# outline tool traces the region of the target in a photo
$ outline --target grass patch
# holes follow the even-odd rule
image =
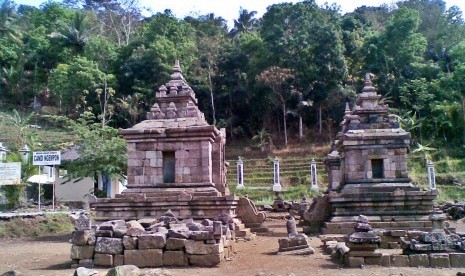
[[[272,205],[275,198],[275,194],[272,190],[256,189],[252,189],[246,188],[237,190],[235,186],[230,187],[232,193],[238,196],[246,196],[257,204],[260,205],[269,204],[267,205]],[[302,195],[304,195],[309,199],[318,196],[322,192],[312,191],[308,185],[299,185],[297,186],[289,187],[284,191],[280,193],[281,196],[284,200],[300,202],[302,198]]]
[[[444,202],[452,200],[463,201],[465,198],[465,187],[461,186],[438,186],[439,194],[438,198],[437,199],[438,202]]]
[[[34,237],[46,236],[55,234],[70,233],[74,230],[74,226],[71,221],[68,215],[64,214],[48,214],[43,216],[39,216],[32,218],[15,218],[4,221],[0,221],[0,238]]]

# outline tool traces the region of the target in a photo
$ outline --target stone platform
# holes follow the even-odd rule
[[[102,199],[92,205],[96,210],[96,221],[103,221],[119,219],[130,220],[135,220],[150,217],[159,217],[168,210],[170,210],[181,219],[187,218],[200,219],[212,218],[221,213],[230,215],[236,217],[235,211],[239,198],[235,196],[230,196],[202,197],[202,196],[187,198],[181,195],[177,196],[166,196],[162,197],[154,196],[141,197],[137,198],[123,195],[114,199]]]
[[[433,208],[433,201],[437,196],[437,191],[421,191],[417,188],[411,187],[408,191],[400,190],[381,192],[369,192],[366,190],[362,193],[338,193],[330,194],[329,199],[332,217],[328,222],[325,222],[322,231],[323,234],[348,234],[352,232],[355,224],[355,220],[359,214],[363,214],[368,217],[373,228],[414,230],[429,231],[432,225],[429,219],[429,214]]]

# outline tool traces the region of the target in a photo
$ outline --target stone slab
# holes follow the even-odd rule
[[[158,267],[163,265],[163,251],[160,249],[147,249],[143,250],[124,250],[124,261],[125,265],[129,264],[134,265],[138,267]]]
[[[127,250],[132,250],[137,249],[138,245],[138,239],[137,237],[125,236],[123,237],[123,241],[124,249]]]
[[[220,254],[211,254],[199,255],[187,254],[189,261],[190,264],[196,266],[200,266],[211,267],[219,265],[223,259],[223,255],[222,253]]]
[[[164,234],[160,234],[156,234],[146,235],[142,235],[138,237],[138,248],[141,249],[162,249],[165,247],[166,241],[166,235]]]
[[[72,245],[71,250],[71,259],[92,259],[94,255],[94,246],[82,246]]]
[[[431,253],[429,256],[430,266],[434,268],[449,268],[450,266],[449,254],[445,253]]]
[[[465,268],[465,253],[449,253],[450,265],[451,267],[458,268]]]
[[[179,250],[183,250],[185,247],[186,239],[173,238],[169,238],[166,243],[166,250],[172,250],[174,251]]]
[[[347,265],[352,268],[359,268],[363,266],[364,264],[364,258],[362,257],[348,257],[347,260]]]
[[[114,255],[113,258],[113,266],[115,266],[115,267],[124,265],[124,255],[120,254],[122,255]]]
[[[96,253],[109,254],[122,254],[123,252],[123,243],[122,239],[116,238],[98,237],[96,243],[95,247],[95,251]]]
[[[412,255],[409,255],[409,263],[410,267],[430,267],[429,260],[429,258],[427,254],[416,254]]]
[[[224,249],[222,244],[206,244],[202,241],[186,240],[186,241],[185,245],[186,253],[194,255],[213,255],[222,253]]]
[[[166,266],[185,266],[189,265],[187,254],[184,253],[184,251],[165,251],[163,257],[163,265]]]
[[[405,255],[392,255],[391,258],[390,263],[391,261],[391,266],[396,267],[408,267],[409,265],[409,256]]]
[[[108,267],[113,266],[113,255],[109,254],[105,254],[97,253],[94,256],[94,265],[97,266],[101,266]]]

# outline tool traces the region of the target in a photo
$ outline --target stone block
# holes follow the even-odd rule
[[[347,260],[347,265],[352,268],[358,267],[359,269],[363,264],[364,266],[364,258],[362,257],[348,257]]]
[[[192,255],[188,254],[189,263],[192,265],[196,266],[200,266],[211,267],[216,266],[221,263],[224,257],[223,258],[223,253],[219,254],[215,254],[197,255]]]
[[[224,248],[222,244],[206,244],[202,241],[186,240],[185,246],[186,250],[186,253],[196,255],[212,255],[219,254],[223,252]]]
[[[383,253],[381,257],[381,263],[380,265],[384,267],[390,267],[391,265],[391,258],[389,254],[385,253]]]
[[[77,245],[83,246],[88,244],[88,241],[94,233],[90,230],[77,230],[73,232],[72,240],[72,244]]]
[[[458,268],[465,268],[465,253],[449,253],[450,265],[451,267]]]
[[[157,233],[156,234],[144,235],[138,237],[138,248],[141,249],[162,249],[165,247],[166,241],[166,235]]]
[[[382,253],[381,253],[374,251],[351,251],[347,254],[349,254],[349,256],[358,257],[381,257]]]
[[[94,260],[92,259],[80,259],[79,261],[79,265],[80,267],[93,268],[94,264]]]
[[[139,228],[133,227],[131,227],[127,229],[126,234],[126,235],[134,237],[140,236],[146,234],[145,230],[143,230]]]
[[[124,249],[129,250],[137,249],[138,243],[138,239],[137,237],[125,236],[124,235],[123,240]]]
[[[173,238],[169,238],[166,243],[166,250],[183,250],[185,246],[186,240],[186,239]]]
[[[107,237],[112,238],[113,236],[113,230],[97,230],[95,234],[96,237]]]
[[[437,268],[449,268],[450,266],[449,254],[447,253],[432,253],[429,255],[430,267]]]
[[[163,251],[160,249],[147,249],[143,250],[124,250],[124,261],[125,265],[134,265],[138,267],[157,267],[163,265]]]
[[[383,256],[378,256],[380,257],[365,257],[364,260],[365,264],[368,265],[377,265],[377,266],[381,265],[382,257]]]
[[[96,254],[97,253],[110,254],[122,254],[123,252],[123,240],[118,238],[117,238],[98,237],[96,242],[95,249]]]
[[[116,255],[114,255],[113,258],[113,266],[120,266],[124,265],[124,255],[120,254]]]
[[[430,267],[429,260],[429,258],[427,254],[416,254],[412,255],[409,255],[409,263],[410,267]]]
[[[400,247],[399,243],[395,242],[388,242],[388,248],[391,249],[400,249]]]
[[[182,251],[165,251],[163,257],[163,265],[166,266],[186,266],[189,264],[187,255]]]
[[[104,254],[96,253],[94,256],[94,265],[97,266],[101,266],[108,267],[113,266],[113,255],[109,254]]]
[[[391,255],[391,266],[396,267],[408,267],[409,265],[409,257],[406,255]]]
[[[71,256],[70,254],[71,259],[92,259],[94,254],[94,246],[82,246],[72,245],[71,250]]]

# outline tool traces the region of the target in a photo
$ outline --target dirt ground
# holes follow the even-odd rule
[[[270,229],[274,231],[274,236],[259,236],[252,241],[236,243],[237,252],[232,261],[222,263],[219,267],[211,268],[170,268],[164,269],[174,276],[198,275],[203,276],[234,275],[325,275],[384,275],[416,275],[420,276],[429,275],[455,275],[460,271],[465,273],[465,269],[402,268],[390,268],[371,266],[367,266],[361,269],[353,269],[341,268],[339,264],[333,262],[329,256],[322,254],[321,243],[317,237],[311,237],[311,241],[316,253],[308,256],[276,256],[279,236],[285,235],[285,221],[277,217],[266,222]],[[30,239],[7,239],[0,240],[0,274],[15,269],[27,276],[73,275],[74,270],[70,268],[70,245],[68,241],[71,235],[61,235]],[[101,275],[105,275],[106,269],[97,269]]]

